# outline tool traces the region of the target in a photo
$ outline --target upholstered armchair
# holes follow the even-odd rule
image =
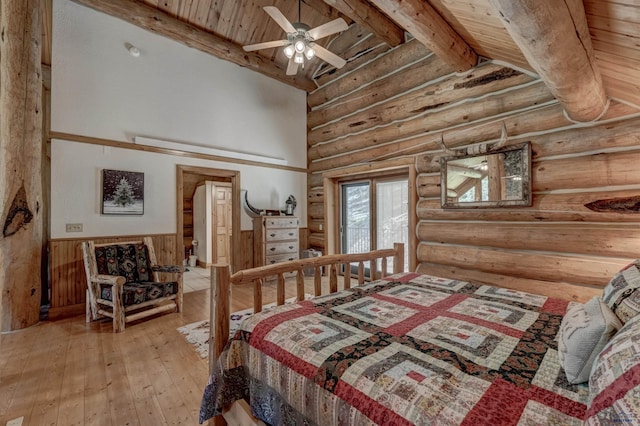
[[[96,244],[92,241],[83,242],[82,246],[87,283],[86,316],[87,322],[105,317],[113,318],[113,332],[122,332],[125,328],[125,324],[151,315],[169,311],[181,312],[183,295],[182,284],[183,266],[158,266],[151,237],[145,237],[142,241],[122,242],[102,244]],[[175,275],[175,281],[161,281],[159,273]]]

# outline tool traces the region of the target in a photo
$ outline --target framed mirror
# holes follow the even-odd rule
[[[514,206],[531,206],[531,152],[530,143],[526,143],[510,146],[480,154],[463,154],[441,158],[441,199],[443,208],[484,208]]]

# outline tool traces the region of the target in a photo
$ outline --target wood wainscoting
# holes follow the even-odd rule
[[[84,313],[85,309],[85,300],[86,280],[81,245],[83,241],[92,240],[98,243],[105,243],[123,241],[134,241],[145,237],[141,235],[137,236],[99,237],[88,237],[80,239],[52,239],[49,244],[50,252],[50,303],[49,318],[52,320]],[[151,236],[159,264],[174,265],[183,255],[176,253],[176,234],[157,234]]]
[[[83,241],[92,240],[98,243],[105,243],[121,241],[129,241],[141,239],[143,235],[133,236],[103,237],[90,237],[75,239],[54,239],[49,242],[50,298],[49,318],[53,320],[66,317],[83,314],[85,310],[85,298],[86,282],[81,245]],[[159,264],[174,265],[182,257],[182,253],[176,253],[177,239],[177,234],[158,234],[151,235]],[[234,250],[234,254],[241,256],[239,263],[242,269],[253,268],[253,230],[241,231],[241,246],[238,250]],[[308,249],[307,236],[307,228],[300,228],[300,249]]]

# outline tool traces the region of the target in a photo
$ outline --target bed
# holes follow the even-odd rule
[[[212,269],[213,298],[211,323],[216,325],[211,342],[211,376],[203,394],[200,421],[222,414],[231,423],[236,422],[236,407],[244,404],[256,418],[268,424],[403,425],[413,424],[436,425],[565,425],[635,423],[640,421],[640,321],[631,314],[624,325],[614,313],[633,284],[640,288],[640,264],[630,265],[633,273],[621,271],[623,284],[604,291],[613,307],[611,311],[600,297],[584,304],[492,286],[398,271],[402,261],[402,246],[359,255],[332,255],[241,271],[230,277],[228,267]],[[253,280],[256,313],[228,340],[228,302],[230,285]],[[328,268],[331,293],[304,301],[303,270],[315,267],[315,294],[319,294],[320,268]],[[262,311],[260,289],[266,275],[277,275],[278,307]],[[295,270],[298,302],[284,305],[284,274]],[[337,276],[344,264],[357,271],[359,285],[351,287],[345,279],[345,290],[337,291]],[[369,261],[372,280],[364,283],[363,275]],[[387,275],[387,257],[393,257],[393,274]]]

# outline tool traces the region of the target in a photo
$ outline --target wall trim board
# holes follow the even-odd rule
[[[116,236],[84,236],[81,238],[76,237],[60,238],[50,238],[49,243],[69,241],[79,241],[116,239],[129,239],[133,240],[138,239],[142,239],[142,235],[120,235]],[[145,234],[144,236],[153,237],[163,237],[167,236],[169,237],[178,235],[175,233],[157,233],[155,234]]]
[[[53,307],[49,309],[48,316],[48,320],[52,321],[82,315],[85,311],[86,307],[84,302],[79,304],[76,304],[59,307]]]
[[[51,131],[49,134],[50,139],[58,139],[73,142],[135,150],[163,154],[180,157],[193,158],[239,164],[298,172],[302,172],[306,173],[307,169],[299,167],[281,165],[264,163],[256,161],[245,160],[228,157],[206,154],[190,152],[186,150],[179,150],[155,147],[135,144],[130,142],[118,141],[107,139],[61,132]]]
[[[352,166],[321,172],[317,172],[315,173],[320,174],[325,178],[339,178],[347,176],[357,175],[372,172],[378,173],[390,170],[400,169],[404,166],[409,166],[415,164],[415,158],[413,157],[405,157],[397,159],[393,159]]]

